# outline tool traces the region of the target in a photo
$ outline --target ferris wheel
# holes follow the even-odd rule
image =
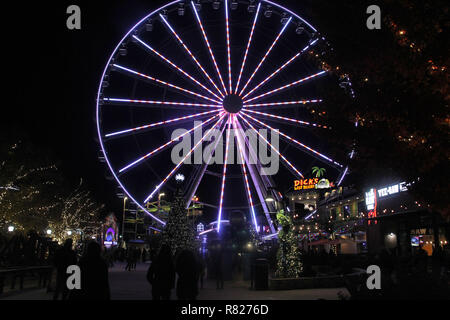
[[[307,130],[331,130],[327,125],[309,121],[302,110],[309,106],[326,102],[316,95],[323,81],[329,81],[328,71],[306,61],[306,56],[311,55],[318,44],[326,41],[312,25],[291,10],[271,1],[237,1],[233,0],[211,1],[172,1],[145,16],[120,40],[107,62],[99,85],[96,108],[97,127],[101,148],[110,171],[126,195],[158,223],[165,225],[164,219],[148,210],[145,204],[155,199],[180,171],[188,172],[186,199],[188,207],[207,174],[215,176],[216,183],[207,183],[208,190],[217,189],[217,194],[210,202],[218,202],[212,205],[217,214],[216,226],[219,233],[227,205],[227,184],[231,179],[238,180],[241,184],[250,219],[257,231],[261,220],[265,218],[272,232],[276,232],[270,213],[275,210],[265,200],[274,184],[272,176],[261,174],[262,164],[250,142],[250,135],[266,143],[289,174],[298,179],[306,178],[298,163],[303,156],[319,162],[336,171],[336,183],[340,185],[348,171],[347,167],[322,151],[301,140]],[[184,138],[193,137],[199,128],[203,133],[177,161],[173,161],[173,147]],[[211,159],[218,148],[224,146],[225,158],[218,171],[210,172]],[[275,147],[260,130],[277,131],[283,147]],[[204,146],[208,152],[200,152],[206,159],[201,162],[186,164]],[[237,150],[237,164],[231,164],[228,157],[232,148]],[[295,150],[295,157],[285,154],[282,148]],[[220,137],[211,138],[213,132],[220,132]],[[256,161],[249,161],[252,153]],[[239,170],[234,176],[231,170]],[[231,136],[232,128],[237,133]]]

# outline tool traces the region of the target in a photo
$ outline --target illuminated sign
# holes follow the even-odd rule
[[[295,191],[309,189],[314,189],[319,180],[318,178],[314,178],[310,179],[294,180],[294,189]]]
[[[327,179],[311,178],[308,179],[294,180],[294,191],[313,189],[327,189],[335,186],[334,185],[334,184]]]
[[[367,210],[373,210],[375,206],[376,200],[376,190],[374,189],[370,189],[370,191],[366,192],[365,193],[365,201]]]
[[[378,189],[373,188],[366,192],[365,193],[365,200],[366,208],[368,211],[368,217],[373,218],[377,216],[377,201],[382,198],[397,194],[403,192],[408,191],[406,182],[396,184]]]
[[[378,198],[380,198],[406,191],[408,190],[407,188],[407,184],[404,182],[382,188],[378,189]]]
[[[367,192],[365,192],[365,198],[366,206],[367,210],[373,210],[377,199],[381,199],[388,196],[398,194],[398,193],[408,191],[406,182],[401,182],[403,183],[400,183],[385,187],[377,189],[372,188]]]

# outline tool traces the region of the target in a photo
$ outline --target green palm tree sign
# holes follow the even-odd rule
[[[312,173],[315,174],[317,178],[323,177],[326,171],[326,169],[324,168],[320,168],[316,166],[312,168]]]

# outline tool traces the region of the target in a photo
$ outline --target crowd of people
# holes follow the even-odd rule
[[[162,245],[157,255],[145,249],[133,248],[102,251],[100,245],[96,242],[92,242],[87,245],[85,252],[79,260],[72,246],[72,240],[68,239],[55,253],[54,264],[56,271],[56,284],[53,299],[74,300],[110,300],[110,292],[108,276],[108,268],[113,266],[117,260],[126,262],[125,271],[131,271],[136,270],[136,263],[150,261],[146,277],[151,286],[151,293],[153,300],[170,300],[174,288],[178,300],[195,300],[199,293],[199,289],[203,287],[203,283],[206,272],[206,263],[202,257],[190,250],[180,250],[174,255],[169,245]],[[68,290],[66,283],[69,276],[66,272],[68,266],[77,264],[80,268],[81,274],[81,290]],[[218,288],[223,288],[223,282],[222,267],[215,268],[218,281]],[[221,265],[222,261],[218,260],[216,264]]]
[[[78,260],[76,252],[71,248],[73,244],[72,239],[67,239],[62,247],[55,251],[54,265],[56,269],[56,281],[55,290],[53,296],[53,300],[58,300],[59,296],[64,300],[110,300],[110,292],[108,274],[108,264],[102,256],[102,248],[98,243],[93,241],[87,244],[84,254]],[[67,286],[67,280],[69,276],[67,273],[68,266],[77,264],[80,268],[81,284],[81,288],[77,290],[69,290]]]

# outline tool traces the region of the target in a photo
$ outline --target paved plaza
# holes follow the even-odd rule
[[[250,283],[245,281],[225,281],[224,290],[216,290],[214,280],[205,281],[204,288],[199,291],[198,300],[316,300],[320,299],[331,300],[337,300],[339,291],[349,294],[345,288],[317,289],[273,291],[271,290],[261,291],[249,290]],[[109,276],[111,295],[112,300],[151,300],[151,287],[146,278],[146,274],[149,264],[138,264],[135,271],[125,271],[125,265],[122,263],[118,263],[109,270]],[[52,293],[46,293],[45,289],[29,290],[15,294],[11,294],[2,298],[5,300],[48,300],[52,299]],[[172,299],[176,300],[175,290],[172,291]]]

